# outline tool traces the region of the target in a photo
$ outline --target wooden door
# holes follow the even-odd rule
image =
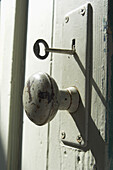
[[[15,50],[11,54],[9,68],[10,74],[11,85],[8,84],[8,88],[11,88],[10,97],[10,108],[8,112],[9,114],[9,141],[7,146],[4,147],[8,150],[8,169],[11,170],[19,169],[26,170],[94,170],[111,170],[113,167],[113,160],[112,156],[113,152],[112,146],[113,146],[112,138],[113,126],[112,107],[113,103],[112,96],[112,28],[113,30],[112,21],[112,2],[107,0],[85,1],[87,0],[63,0],[48,0],[44,1],[35,0],[31,1],[25,1],[23,7],[21,9],[22,1],[14,3],[16,13],[13,21],[14,27],[13,41],[11,49]],[[43,126],[37,126],[29,120],[25,113],[23,117],[22,98],[22,94],[24,79],[24,68],[25,70],[25,82],[33,73],[40,72],[46,72],[55,79],[60,89],[66,88],[70,86],[76,86],[79,91],[81,100],[79,107],[76,113],[71,114],[67,111],[59,111],[53,120],[49,123]],[[44,60],[39,60],[33,52],[33,46],[36,40],[40,38],[46,40],[50,47],[61,48],[71,48],[72,44],[72,40],[75,40],[75,47],[77,55],[75,56],[56,54],[49,54],[48,58]],[[65,132],[65,139],[62,141],[62,132]],[[1,115],[6,112],[2,107]],[[28,24],[26,24],[27,18],[27,9],[28,11]],[[25,48],[26,36],[27,38],[27,45],[25,50]],[[19,53],[21,50],[21,56],[19,59]],[[4,63],[3,74],[6,65]],[[21,70],[21,64],[23,64],[23,70]],[[21,28],[21,21],[24,26]],[[1,117],[4,123],[5,119]]]
[[[107,51],[108,45],[107,33],[108,1],[89,1],[91,2],[83,1],[59,1],[42,1],[39,3],[36,1],[30,2],[29,7],[28,25],[27,44],[26,67],[26,80],[32,73],[40,71],[49,73],[50,75],[54,77],[60,88],[64,88],[76,85],[80,93],[82,103],[79,108],[78,113],[81,116],[75,117],[75,123],[73,126],[73,121],[67,111],[60,111],[50,123],[42,127],[38,127],[29,121],[25,114],[24,116],[23,141],[23,146],[22,169],[42,169],[54,170],[61,169],[69,170],[80,169],[108,169],[107,158],[106,160],[107,152],[107,133],[108,131],[106,126],[108,114],[107,109],[107,92],[108,88],[107,85],[108,79],[107,75],[108,69],[108,55]],[[74,59],[74,57],[67,55],[54,54],[48,56],[50,57],[43,61],[39,60],[34,56],[32,48],[34,42],[40,38],[44,38],[51,46],[62,48],[70,48],[71,44],[71,38],[75,40],[75,47],[77,51],[78,57]],[[75,145],[62,143],[61,136],[63,130],[69,138],[68,141],[73,140],[73,143],[77,144],[77,137],[70,139],[72,134],[76,132],[79,137],[80,134],[86,145],[80,148]],[[88,121],[82,114],[88,114]],[[70,14],[76,11],[73,17]],[[79,125],[84,122],[84,126]],[[71,22],[70,26],[67,22]],[[74,33],[73,29],[77,30]],[[84,131],[83,128],[87,128]],[[67,14],[69,18],[67,19]],[[82,121],[81,119],[86,119]],[[75,20],[72,18],[75,17]]]

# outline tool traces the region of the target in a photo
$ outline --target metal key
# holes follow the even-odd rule
[[[75,42],[73,39],[72,42],[73,40],[72,45],[72,49],[71,50],[69,49],[63,49],[49,48],[49,47],[46,41],[42,39],[38,39],[35,43],[33,47],[33,50],[35,54],[37,57],[37,58],[42,59],[46,59],[49,54],[49,52],[56,53],[67,54],[71,55],[75,55],[76,54],[75,47]],[[41,56],[40,53],[40,45],[38,44],[42,43],[44,45],[45,49],[45,55]]]

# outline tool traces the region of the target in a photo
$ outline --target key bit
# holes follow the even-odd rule
[[[64,54],[75,55],[76,53],[75,49],[75,45],[73,46],[72,44],[72,49],[71,50],[69,49],[64,49],[50,48],[49,47],[46,41],[42,39],[38,39],[35,43],[33,47],[34,54],[38,57],[36,58],[42,59],[46,59],[48,57],[49,53],[49,52],[56,53]],[[45,48],[45,55],[41,56],[43,55],[40,55],[40,44],[43,44]],[[72,43],[73,45],[73,40]]]

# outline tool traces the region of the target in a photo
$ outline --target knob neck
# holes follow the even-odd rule
[[[67,110],[71,113],[75,112],[77,109],[79,105],[79,94],[77,89],[75,88],[77,87],[69,87],[69,88],[62,90],[60,90],[60,99],[59,106],[59,110]]]

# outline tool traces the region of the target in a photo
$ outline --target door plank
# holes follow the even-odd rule
[[[51,55],[45,60],[40,60],[34,55],[33,50],[33,46],[37,39],[41,39],[41,38],[47,41],[49,45],[51,44],[52,24],[52,16],[53,4],[52,0],[37,0],[32,0],[34,1],[29,1],[28,23],[27,43],[26,56],[26,68],[25,81],[33,74],[37,72],[45,72],[49,73],[50,71],[50,61]],[[35,169],[41,170],[45,170],[48,163],[48,156],[47,158],[48,152],[48,125],[42,126],[41,127],[37,126],[31,122],[28,118],[24,112],[23,134],[23,138],[22,159],[22,170],[37,170]]]
[[[89,125],[88,123],[89,130],[88,145],[83,151],[78,149],[73,149],[69,147],[63,146],[61,144],[61,139],[60,134],[62,130],[61,127],[63,119],[67,121],[65,114],[68,113],[63,111],[58,113],[54,119],[50,124],[50,132],[49,155],[49,165],[48,169],[51,170],[53,169],[53,158],[58,157],[54,161],[54,169],[64,170],[86,169],[84,170],[91,169],[89,170],[98,169],[106,169],[106,157],[105,153],[107,145],[105,135],[106,137],[106,119],[107,99],[106,101],[107,85],[106,81],[107,79],[107,64],[106,66],[107,58],[107,52],[106,54],[107,46],[107,28],[106,30],[107,24],[107,8],[108,8],[107,4],[108,0],[104,1],[89,1],[91,4],[93,12],[93,51],[92,66],[91,89],[91,113],[89,113]],[[55,79],[60,88],[68,87],[72,81],[76,80],[76,70],[73,65],[75,61],[70,57],[70,62],[66,59],[66,55],[55,54],[53,60],[52,75]],[[55,27],[54,36],[54,47],[63,48],[62,44],[64,44],[62,37],[62,22],[64,18],[65,14],[79,7],[88,1],[75,1],[73,0],[62,2],[59,0],[56,3],[55,23]],[[74,22],[78,22],[79,27],[79,20]]]

